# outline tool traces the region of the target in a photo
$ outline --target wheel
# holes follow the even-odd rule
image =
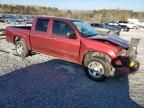
[[[95,81],[100,81],[98,82],[104,81],[106,77],[108,77],[111,71],[112,71],[111,68],[111,67],[107,60],[101,58],[93,57],[91,58],[87,58],[84,62],[86,75],[91,79]]]
[[[121,28],[121,31],[125,31],[125,28]]]
[[[139,28],[135,26],[134,25],[134,29],[137,30]]]
[[[16,51],[18,55],[19,56],[24,58],[24,57],[28,56],[29,52],[29,50],[27,46],[26,45],[24,40],[19,40],[21,41],[17,41],[16,44]]]
[[[129,30],[130,29],[126,27],[125,26],[124,31],[128,32]]]

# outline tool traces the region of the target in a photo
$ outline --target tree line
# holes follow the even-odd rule
[[[131,10],[112,9],[106,10],[107,9],[99,10],[89,10],[85,11],[83,10],[79,11],[73,10],[59,10],[58,8],[52,7],[35,6],[31,5],[27,6],[19,5],[14,5],[0,4],[0,13],[17,14],[34,15],[42,15],[55,16],[64,17],[77,18],[85,20],[89,22],[110,22],[122,20],[127,20],[129,18],[136,18],[142,20],[144,20],[144,12],[135,12]]]

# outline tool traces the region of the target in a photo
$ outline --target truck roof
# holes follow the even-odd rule
[[[43,18],[48,18],[59,19],[72,21],[82,21],[84,20],[73,18],[68,18],[62,17],[50,16],[39,16],[35,18],[38,18],[36,19]]]

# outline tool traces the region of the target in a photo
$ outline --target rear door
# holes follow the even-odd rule
[[[69,23],[61,20],[53,20],[52,32],[50,45],[53,50],[55,53],[56,54],[60,57],[66,60],[72,61],[74,62],[78,62],[79,53],[80,47],[80,39],[78,37],[75,39],[71,39],[67,37],[68,32],[69,33],[73,33],[74,32],[76,33],[74,29],[70,24],[67,24]]]
[[[49,37],[50,39],[49,30],[49,26],[50,26],[49,24],[50,20],[48,19],[40,18],[36,20],[33,26],[32,30],[30,34],[30,39],[32,50],[37,51],[35,52],[40,52],[48,54],[46,53],[50,52],[49,47]]]

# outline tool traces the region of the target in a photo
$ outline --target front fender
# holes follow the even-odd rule
[[[109,61],[111,64],[111,60],[115,59],[116,57],[117,59],[117,56],[115,52],[113,51],[109,51],[109,53],[96,51],[92,50],[82,50],[81,52],[80,50],[80,55],[79,60],[80,64],[83,64],[83,61],[86,55],[97,56],[103,57]]]

